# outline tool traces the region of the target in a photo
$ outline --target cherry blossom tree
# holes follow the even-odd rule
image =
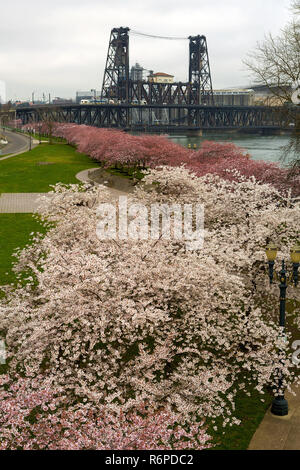
[[[200,450],[210,447],[210,438],[205,431],[202,422],[187,426],[179,426],[176,421],[177,417],[174,413],[161,411],[151,415],[143,404],[139,407],[139,414],[134,413],[126,414],[120,408],[116,410],[103,407],[94,408],[85,403],[66,407],[65,399],[57,395],[57,391],[44,379],[37,378],[33,380],[20,378],[12,383],[8,376],[0,376],[1,387],[0,394],[0,423],[1,427],[0,444],[0,450],[85,450],[89,449],[104,450],[150,450],[195,449]]]
[[[77,147],[78,151],[85,153],[105,167],[131,167],[135,169],[152,168],[162,165],[177,167],[183,164],[199,176],[211,173],[218,175],[223,179],[234,180],[236,176],[235,169],[240,174],[248,178],[254,177],[262,183],[269,183],[281,191],[286,192],[290,189],[295,197],[300,195],[300,172],[296,169],[292,176],[286,168],[280,168],[277,164],[251,160],[247,153],[232,143],[220,143],[204,141],[198,151],[190,150],[172,142],[165,137],[152,135],[134,136],[118,130],[108,129],[101,129],[89,126],[72,124],[63,124],[57,123],[53,130],[53,135],[61,137]]]
[[[205,210],[204,245],[200,250],[188,250],[184,241],[175,239],[99,239],[96,233],[99,203],[113,203],[107,188],[85,185],[56,185],[50,198],[43,199],[40,209],[44,220],[54,224],[45,237],[34,236],[32,245],[19,252],[16,270],[23,277],[27,272],[27,283],[14,290],[6,287],[7,295],[0,305],[0,329],[5,336],[8,352],[9,380],[26,388],[26,397],[37,397],[21,416],[24,436],[29,432],[23,422],[38,406],[53,407],[53,414],[40,415],[30,430],[36,440],[28,442],[28,447],[51,448],[52,435],[60,435],[55,448],[148,448],[152,446],[201,448],[208,445],[205,420],[222,417],[224,426],[238,422],[235,415],[235,397],[238,391],[276,386],[279,368],[284,372],[283,389],[297,382],[289,341],[283,342],[277,316],[278,293],[276,286],[268,286],[264,248],[271,240],[281,247],[280,256],[288,258],[290,247],[299,241],[299,174],[288,180],[286,170],[274,164],[252,161],[246,153],[233,144],[204,142],[198,151],[188,150],[161,136],[134,136],[115,130],[56,123],[52,135],[62,137],[105,167],[122,165],[141,169],[145,176],[129,199],[129,204],[142,204],[149,215],[153,205],[203,205]],[[14,415],[9,415],[16,397],[8,393],[2,400],[4,429],[9,430],[3,446],[26,445],[20,436],[12,434]],[[290,287],[291,298],[300,300],[298,290]],[[64,435],[58,424],[63,418],[68,434]],[[111,430],[108,441],[103,440],[103,428]],[[137,426],[143,430],[143,438],[133,430]],[[45,395],[36,395],[36,382]],[[123,435],[120,429],[126,429],[130,442]],[[20,382],[19,374],[26,378]],[[196,428],[199,439],[195,441]]]
[[[56,223],[43,240],[35,236],[33,245],[19,253],[19,263],[16,269],[28,272],[28,284],[13,291],[7,290],[7,297],[0,305],[0,328],[4,333],[8,351],[9,373],[12,378],[20,373],[29,379],[47,380],[68,403],[80,402],[92,407],[106,406],[115,413],[138,414],[141,404],[147,407],[150,418],[160,412],[176,414],[178,422],[194,424],[200,419],[222,417],[224,425],[235,423],[235,396],[238,390],[254,387],[261,392],[265,386],[275,386],[277,372],[282,360],[278,355],[279,348],[284,356],[284,386],[289,388],[296,378],[288,341],[283,343],[276,312],[278,299],[276,287],[269,287],[265,264],[264,248],[271,239],[281,247],[281,256],[286,256],[299,237],[299,203],[270,186],[235,172],[235,180],[231,181],[210,174],[200,177],[183,167],[158,167],[146,172],[143,182],[131,197],[131,203],[140,202],[147,208],[156,203],[202,203],[205,209],[205,242],[202,250],[188,251],[182,241],[160,238],[156,240],[100,240],[96,234],[99,203],[110,201],[109,191],[102,187],[57,185],[51,197],[42,203],[41,210],[46,221]],[[300,299],[296,289],[290,289],[291,297]]]

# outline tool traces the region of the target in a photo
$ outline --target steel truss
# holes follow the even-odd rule
[[[264,129],[275,129],[288,128],[290,124],[289,119],[283,109],[279,107],[267,107],[257,106],[249,107],[243,106],[237,107],[225,106],[221,107],[215,106],[185,105],[140,105],[122,104],[120,105],[73,105],[51,106],[37,106],[17,109],[17,116],[25,124],[32,122],[51,121],[82,124],[99,127],[117,128],[129,130],[145,130],[149,131],[157,129],[164,130],[174,130],[197,129],[208,130],[251,129],[255,130]]]
[[[139,103],[143,102],[147,104],[175,104],[186,105],[190,104],[190,83],[184,83],[154,83],[143,81],[133,81],[129,82],[130,98],[131,103],[137,102]]]
[[[129,28],[121,28],[113,28],[111,32],[105,69],[101,95],[102,99],[114,99],[128,102],[129,96],[129,35],[128,37]]]
[[[199,36],[189,37],[189,72],[190,94],[189,104],[213,104],[213,93],[212,84],[209,61],[206,37],[198,35]]]

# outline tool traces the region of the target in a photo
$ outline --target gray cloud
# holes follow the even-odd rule
[[[190,35],[205,34],[207,38],[214,86],[219,88],[231,86],[246,85],[251,81],[242,63],[247,52],[255,46],[256,41],[263,39],[264,34],[270,31],[276,34],[290,18],[289,0],[254,0],[250,1],[246,0],[191,0],[187,2],[172,0],[154,0],[146,2],[142,0],[116,0],[109,2],[102,0],[43,0],[13,0],[6,2],[1,1],[0,53],[0,79],[6,81],[8,98],[17,98],[28,99],[34,90],[37,97],[50,92],[54,96],[74,97],[76,90],[83,89],[100,88],[106,57],[110,31],[112,27],[128,26],[132,29],[151,34],[186,37]],[[177,80],[186,81],[188,71],[188,41],[167,41],[130,36],[130,60],[132,65],[137,61],[145,67],[174,74]]]

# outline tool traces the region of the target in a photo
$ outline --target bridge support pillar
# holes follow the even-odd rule
[[[197,136],[201,137],[203,134],[203,130],[201,129],[196,129],[194,130],[190,129],[185,132],[187,136],[192,137],[197,137]]]

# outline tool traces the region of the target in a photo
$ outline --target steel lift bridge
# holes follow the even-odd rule
[[[281,108],[258,106],[215,106],[206,37],[201,35],[184,38],[157,36],[150,35],[131,30],[127,27],[119,27],[111,30],[101,93],[101,103],[32,106],[28,108],[17,108],[17,117],[22,119],[23,123],[28,123],[34,121],[51,120],[103,127],[111,127],[129,130],[171,132],[213,130],[233,130],[250,129],[254,131],[273,131],[288,127],[289,122],[285,122],[286,118]],[[129,35],[165,39],[171,41],[181,40],[189,41],[189,59],[188,82],[166,83],[156,83],[152,81],[138,80],[131,80],[129,70]]]
[[[148,104],[157,104],[204,105],[213,104],[213,92],[207,45],[206,37],[198,35],[187,38],[182,38],[157,36],[131,31],[131,34],[152,38],[158,38],[170,40],[189,40],[189,79],[187,83],[178,82],[176,83],[154,83],[141,80],[137,81],[130,80],[129,69],[129,35],[130,29],[121,27],[112,29],[110,37],[102,88],[102,99],[106,99],[115,100],[122,103],[141,102]]]

